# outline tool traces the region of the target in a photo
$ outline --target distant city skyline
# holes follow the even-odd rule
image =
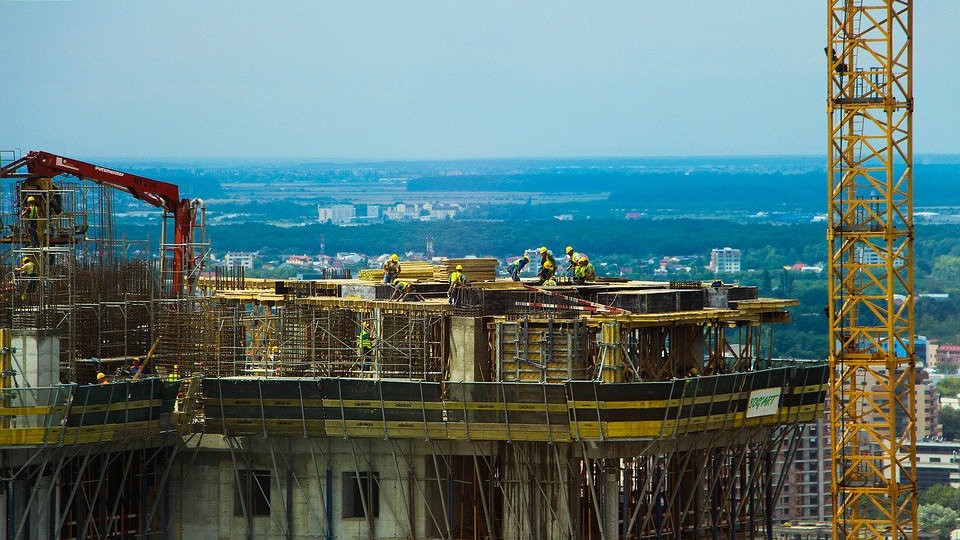
[[[0,87],[4,100],[0,148],[42,149],[76,157],[159,158],[227,158],[260,157],[368,160],[608,156],[613,157],[823,154],[826,150],[826,2],[734,2],[682,0],[668,3],[632,2],[500,2],[466,3],[435,1],[343,3],[317,2],[173,2],[1,2],[0,62],[7,68]],[[960,72],[952,36],[960,17],[960,1],[932,0],[914,5],[915,150],[917,154],[960,154],[960,110],[954,103]]]

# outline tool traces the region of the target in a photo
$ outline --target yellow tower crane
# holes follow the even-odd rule
[[[835,539],[917,539],[916,419],[914,325],[914,243],[912,161],[912,11],[911,0],[829,0],[828,47],[829,182],[828,255],[831,398],[832,489]]]

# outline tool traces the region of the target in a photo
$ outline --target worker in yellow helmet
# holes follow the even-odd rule
[[[20,215],[24,227],[27,231],[30,237],[30,246],[35,247],[39,246],[39,232],[41,218],[40,209],[37,203],[37,198],[31,195],[26,198],[25,203]]]
[[[404,280],[398,280],[393,283],[393,292],[388,301],[406,301],[408,293],[412,292],[413,285],[412,283]]]
[[[451,273],[449,277],[448,300],[454,307],[458,307],[460,303],[460,293],[462,289],[466,284],[467,277],[463,270],[462,265],[458,264],[454,272]]]
[[[106,375],[102,372],[98,372],[96,376],[97,382],[97,383],[102,385],[107,384],[109,384],[109,381]]]
[[[542,286],[544,284],[549,280],[553,279],[555,275],[555,263],[551,261],[547,260],[543,264],[538,274],[538,277]]]
[[[399,258],[397,254],[392,254],[384,263],[382,267],[384,271],[383,283],[388,284],[392,283],[401,273],[401,266],[399,262]]]
[[[33,293],[37,288],[37,265],[30,256],[24,256],[21,260],[21,266],[14,268],[14,274],[22,279],[26,280],[26,287],[21,296],[21,300],[23,301],[27,300],[27,295]]]
[[[542,273],[546,262],[551,262],[555,274],[556,264],[556,260],[552,252],[545,247],[546,246],[541,246],[538,250],[540,257],[540,267],[538,270],[538,277]]]
[[[361,371],[367,371],[370,367],[372,362],[373,338],[370,333],[368,323],[363,323],[357,338],[357,348],[361,361]]]
[[[569,272],[576,269],[578,259],[580,258],[580,254],[575,252],[572,246],[567,246],[565,250],[567,257],[567,265],[563,272]]]
[[[596,272],[594,266],[585,255],[581,255],[578,260],[574,275],[574,283],[581,284],[595,281],[596,277]]]

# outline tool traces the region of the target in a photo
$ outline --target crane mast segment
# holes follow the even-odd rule
[[[912,152],[912,32],[911,1],[889,0],[868,5],[855,0],[829,0],[828,88],[829,154],[828,276],[831,385],[832,492],[834,512],[834,539],[917,538],[916,417],[915,389]]]

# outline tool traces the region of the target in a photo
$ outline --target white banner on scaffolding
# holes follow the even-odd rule
[[[779,402],[782,388],[778,387],[772,388],[758,389],[751,392],[748,403],[746,414],[747,418],[757,417],[776,414],[779,408]]]

